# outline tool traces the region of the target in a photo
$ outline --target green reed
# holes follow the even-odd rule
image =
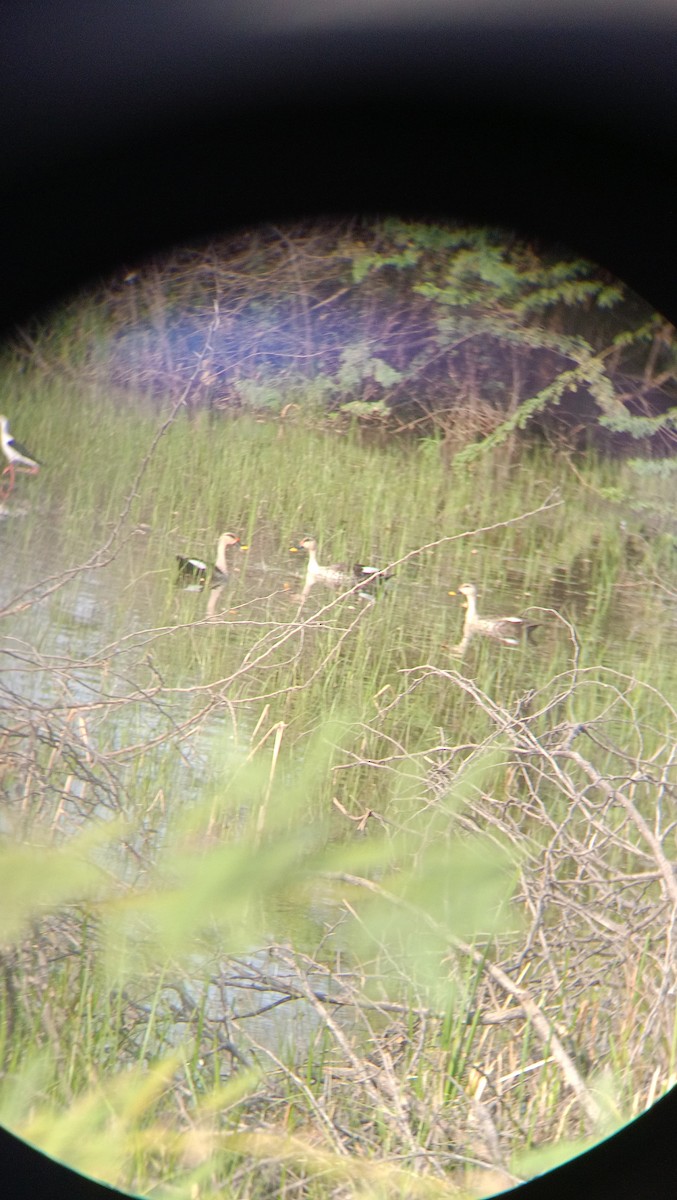
[[[4,1038],[3,1120],[85,1168],[140,1190],[199,1186],[202,1194],[274,1195],[282,1178],[310,1197],[328,1195],[328,1178],[373,1194],[411,1194],[415,1173],[361,1179],[359,1163],[413,1162],[417,1147],[438,1155],[446,1178],[420,1180],[420,1194],[444,1194],[458,1176],[444,1123],[450,1105],[462,1123],[487,1029],[471,1014],[488,1003],[482,963],[518,941],[525,918],[512,901],[516,878],[552,843],[554,824],[589,846],[587,817],[543,767],[535,793],[499,724],[458,677],[507,712],[535,713],[533,730],[550,748],[557,725],[591,725],[605,736],[585,753],[609,778],[632,771],[617,751],[643,763],[662,754],[669,733],[665,699],[672,685],[671,616],[661,585],[674,579],[669,547],[630,541],[620,519],[637,520],[632,475],[620,465],[589,460],[576,466],[544,448],[450,470],[432,444],[370,445],[356,429],[341,436],[301,423],[179,414],[155,443],[160,418],[142,406],[106,404],[103,395],[52,384],[30,400],[34,448],[47,466],[16,490],[28,513],[6,520],[1,533],[21,568],[2,600],[58,569],[81,566],[110,539],[106,553],[33,605],[5,619],[4,634],[24,643],[23,675],[9,643],[10,680],[26,707],[5,720],[2,768],[13,833],[68,853],[76,828],[100,823],[111,835],[87,852],[97,881],[62,891],[71,867],[55,871],[54,895],[15,894],[23,938],[14,931],[3,950],[20,1016]],[[340,1045],[325,1000],[296,1044],[272,1038],[248,1060],[243,1032],[241,1071],[268,1055],[266,1089],[255,1069],[240,1088],[201,976],[219,972],[221,959],[274,943],[278,956],[308,956],[326,994],[350,974],[355,1004],[339,1021],[365,1071],[393,1072],[422,1103],[409,1125],[381,1092],[327,1084]],[[527,1145],[560,1129],[561,1077],[550,1065],[534,1087],[528,1064],[546,1052],[528,1028],[517,1060],[508,1033],[495,1044]],[[299,610],[304,561],[288,549],[305,532],[318,537],[322,560],[393,562],[407,555],[390,594],[372,606],[317,586]],[[449,590],[475,581],[486,613],[543,609],[535,641],[518,652],[477,639],[460,661],[449,652],[462,633],[463,608]],[[212,614],[208,594],[176,589],[174,554],[189,551],[208,559],[226,527],[249,544]],[[641,1015],[651,962],[644,962],[625,1010],[595,1006],[594,1021],[609,1022],[622,1102],[645,1086],[627,1034]],[[355,1159],[311,1159],[312,1140],[291,1152],[284,1137],[321,1129],[331,1150],[332,1111],[360,1150]],[[609,860],[618,871],[636,871],[621,809],[610,803],[599,817],[618,842]],[[584,988],[571,997],[564,985],[551,1002],[557,1018],[579,1032],[591,1024]],[[634,800],[647,821],[655,817],[656,786],[638,778]],[[451,969],[453,937],[467,937],[482,954]],[[522,977],[535,988],[567,963],[550,961],[540,980],[539,963],[525,962]],[[50,1008],[45,1013],[30,985],[38,970],[49,976]],[[590,1126],[574,1111],[564,1130],[581,1147]],[[561,880],[574,887],[578,868],[574,855],[561,865]],[[249,1105],[272,1142],[256,1146]],[[438,763],[449,770],[433,798],[428,783]],[[579,904],[598,903],[593,885],[580,883]],[[504,525],[553,498],[560,503],[525,520]],[[625,507],[608,495],[612,484],[627,495]],[[558,927],[555,909],[543,923],[547,934]]]

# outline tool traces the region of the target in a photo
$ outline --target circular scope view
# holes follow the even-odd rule
[[[645,1110],[676,1081],[677,655],[677,341],[674,329],[614,277],[572,253],[486,228],[357,219],[252,230],[135,265],[19,329],[1,350],[0,645],[0,1122],[53,1157],[130,1193],[161,1198],[479,1197],[500,1193],[593,1145]]]

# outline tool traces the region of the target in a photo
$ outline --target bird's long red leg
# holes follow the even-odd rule
[[[3,481],[5,476],[9,477],[6,485],[4,486],[1,497],[3,501],[8,498],[14,488],[15,482],[15,477],[14,464],[10,462],[5,468],[2,474]]]

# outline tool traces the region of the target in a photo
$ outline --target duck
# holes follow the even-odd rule
[[[362,585],[356,593],[363,599],[373,601],[378,593],[393,577],[392,573],[377,567],[356,563],[351,566],[341,563],[323,566],[317,560],[317,540],[312,536],[304,536],[296,547],[290,547],[291,552],[302,550],[308,554],[308,562],[304,587],[301,595],[305,600],[313,585],[318,581],[334,587],[353,588],[358,582]]]
[[[461,654],[475,634],[491,638],[504,645],[514,647],[519,646],[523,637],[528,637],[539,624],[525,618],[514,616],[505,616],[493,618],[484,618],[479,615],[477,607],[477,587],[473,584],[463,584],[455,591],[449,591],[450,595],[460,594],[466,598],[466,613],[461,641],[454,651]]]
[[[240,537],[230,532],[225,532],[218,538],[215,564],[211,565],[198,558],[176,555],[179,578],[188,579],[202,586],[209,580],[210,584],[214,586],[222,584],[228,579],[228,570],[226,558],[226,552],[228,547],[241,543]]]
[[[38,459],[14,438],[9,429],[9,420],[5,415],[0,415],[0,440],[3,453],[7,462],[2,475],[9,475],[7,495],[13,490],[15,479],[15,474],[17,470],[25,473],[36,474],[42,464]]]

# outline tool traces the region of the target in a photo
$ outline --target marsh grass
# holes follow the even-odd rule
[[[0,534],[16,568],[3,582],[3,910],[9,915],[2,948],[2,1118],[27,1137],[86,1171],[142,1193],[268,1197],[292,1187],[303,1195],[444,1195],[495,1190],[544,1167],[546,1154],[570,1154],[633,1116],[674,1080],[674,751],[675,547],[629,528],[644,520],[626,468],[590,459],[578,466],[543,450],[451,471],[431,444],[375,446],[351,429],[339,435],[296,422],[177,416],[164,427],[140,404],[117,407],[53,382],[31,405],[34,449],[49,465],[22,485]],[[397,563],[397,587],[374,606],[317,586],[299,608],[302,566],[288,548],[305,532],[319,537],[322,561]],[[461,661],[448,651],[460,638],[463,610],[448,590],[475,581],[486,613],[531,611],[542,624],[533,642],[517,653],[476,638]],[[230,527],[248,543],[221,595],[176,589],[174,553],[213,556],[217,534]]]

